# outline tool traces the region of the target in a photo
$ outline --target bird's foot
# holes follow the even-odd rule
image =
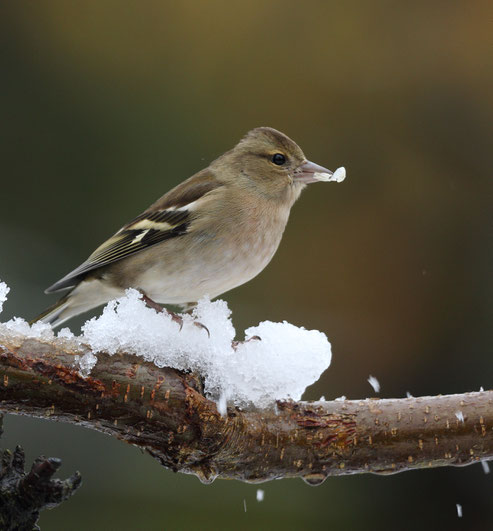
[[[146,293],[141,292],[142,294],[141,298],[145,303],[149,307],[160,313],[166,312],[171,318],[175,322],[179,324],[181,332],[183,325],[183,317],[180,315],[165,308],[161,305],[157,303],[145,294]],[[207,327],[198,321],[193,321],[193,325],[201,329],[204,329],[207,333],[210,339],[210,333]]]
[[[203,324],[201,322],[193,320],[193,325],[200,329],[202,329],[206,331],[208,335],[209,339],[210,337],[210,332],[208,328]]]
[[[239,345],[247,343],[251,341],[261,341],[261,337],[257,335],[256,335],[249,338],[244,341],[233,341],[232,344],[233,349],[236,351]]]
[[[168,310],[159,304],[154,301],[149,297],[143,293],[141,298],[145,303],[149,307],[153,309],[158,313],[162,313],[166,312],[172,319],[172,320],[180,325],[180,331],[183,326],[183,318],[179,315],[175,313]]]

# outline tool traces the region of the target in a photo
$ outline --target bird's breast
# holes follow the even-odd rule
[[[196,301],[205,296],[213,298],[250,280],[260,273],[270,261],[278,248],[290,211],[266,215],[242,215],[238,211],[234,220],[231,219],[219,226],[215,225],[197,227],[188,234],[170,241],[165,256],[154,255],[141,270],[138,280],[139,287],[154,300],[161,303],[182,304]]]

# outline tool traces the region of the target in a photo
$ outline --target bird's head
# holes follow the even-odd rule
[[[228,173],[232,179],[238,180],[241,184],[257,188],[263,195],[275,197],[292,196],[296,199],[306,184],[320,181],[343,180],[341,169],[335,173],[315,163],[308,161],[300,147],[292,140],[284,134],[270,127],[260,127],[249,131],[235,147],[216,161],[224,168],[229,167],[230,171]]]

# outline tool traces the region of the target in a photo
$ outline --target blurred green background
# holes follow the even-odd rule
[[[55,300],[42,290],[82,262],[97,245],[175,184],[207,165],[253,127],[265,124],[282,130],[300,144],[308,158],[330,168],[346,165],[348,177],[344,184],[312,185],[295,207],[279,251],[267,269],[256,279],[226,295],[238,332],[263,320],[284,320],[326,332],[333,345],[333,365],[320,381],[306,392],[306,398],[347,396],[352,399],[375,395],[366,380],[371,373],[381,381],[381,397],[461,392],[493,387],[491,348],[493,245],[492,207],[493,73],[493,4],[489,2],[414,2],[148,1],[3,1],[0,8],[1,193],[0,224],[1,249],[0,276],[13,289],[1,320],[19,315],[30,319]],[[72,426],[19,417],[7,417],[2,447],[24,446],[30,459],[42,453],[63,458],[62,477],[80,469],[85,484],[72,500],[40,517],[43,530],[224,529],[491,529],[493,525],[493,474],[484,475],[481,466],[411,472],[389,477],[363,476],[331,478],[315,489],[296,479],[265,483],[265,502],[255,501],[256,486],[218,480],[206,487],[195,478],[169,472],[135,449],[100,434]],[[455,503],[463,504],[464,517],[458,520]],[[70,323],[77,330],[81,320]]]

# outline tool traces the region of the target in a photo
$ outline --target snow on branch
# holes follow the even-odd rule
[[[145,450],[170,469],[196,475],[205,483],[217,477],[257,482],[286,477],[301,477],[312,486],[321,483],[327,476],[368,472],[386,474],[417,468],[468,464],[493,458],[493,392],[388,400],[347,400],[300,402],[301,394],[331,363],[331,347],[324,333],[298,328],[288,323],[265,322],[246,330],[245,342],[234,341],[235,333],[227,306],[223,301],[201,301],[192,316],[184,316],[183,327],[167,314],[147,307],[136,290],[128,290],[126,296],[107,305],[101,316],[84,324],[82,336],[75,337],[67,328],[55,335],[48,325],[37,323],[32,327],[19,317],[0,325],[0,411],[71,422],[110,434]],[[10,289],[0,281],[0,312]]]
[[[271,405],[277,399],[300,399],[307,386],[315,382],[331,363],[331,347],[325,334],[316,330],[307,330],[285,322],[277,323],[266,321],[245,331],[246,341],[234,341],[236,333],[231,318],[231,312],[224,301],[201,300],[192,315],[183,315],[181,324],[167,312],[159,312],[145,304],[139,291],[128,289],[125,296],[111,302],[105,307],[101,316],[85,323],[82,335],[76,337],[66,328],[58,332],[58,338],[67,340],[67,345],[76,348],[80,345],[87,345],[91,348],[75,362],[83,375],[88,376],[98,359],[97,353],[101,351],[111,354],[122,352],[136,355],[158,366],[196,372],[202,376],[206,395],[224,405],[228,402],[240,406],[254,405],[261,408]],[[48,324],[35,323],[32,327],[21,318],[15,318],[5,323],[0,323],[0,342],[4,334],[18,333],[22,336],[50,341],[56,339],[53,331]],[[6,298],[8,288],[0,281],[0,306]]]
[[[493,458],[493,391],[487,391],[445,396],[397,399],[375,399],[322,402],[277,401],[275,407],[260,409],[230,405],[224,415],[219,412],[216,403],[205,396],[202,379],[195,374],[156,365],[137,356],[123,353],[113,355],[99,354],[97,363],[88,377],[81,376],[76,358],[90,353],[89,347],[58,338],[48,339],[23,337],[17,333],[4,334],[0,343],[0,398],[2,411],[76,423],[114,436],[142,448],[160,461],[162,465],[177,471],[196,474],[204,483],[218,477],[257,482],[284,477],[301,477],[311,484],[318,484],[328,476],[369,472],[387,474],[411,469],[452,465],[465,465]]]

